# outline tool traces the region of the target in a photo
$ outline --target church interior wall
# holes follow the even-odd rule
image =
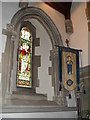
[[[57,27],[61,35],[62,40],[64,45],[66,46],[65,39],[66,41],[66,38],[70,40],[70,47],[74,48],[81,49],[83,50],[82,55],[82,67],[89,65],[90,65],[90,63],[88,59],[88,54],[88,36],[90,35],[90,31],[88,35],[88,33],[86,13],[85,12],[86,7],[86,3],[74,3],[72,4],[71,13],[71,18],[73,25],[73,33],[69,36],[65,31],[65,20],[64,16],[52,8],[47,5],[43,3],[29,3],[29,6],[33,7],[32,6],[40,8],[46,12],[53,21]],[[40,84],[42,84],[42,82],[46,83],[42,85],[46,85],[38,88],[37,87],[37,92],[41,92],[45,94],[45,89],[49,97],[47,98],[51,100],[54,93],[53,93],[54,91],[52,85],[51,77],[48,73],[48,67],[50,67],[52,63],[51,63],[49,59],[50,53],[50,49],[51,51],[52,47],[49,36],[46,32],[45,30],[40,24],[37,20],[31,19],[30,18],[31,23],[36,26],[36,36],[40,38],[40,47],[35,48],[35,54],[37,55],[41,55],[41,67],[39,67],[38,75],[38,79],[40,79]],[[7,2],[9,3],[2,3],[2,28],[6,28],[6,24],[10,23],[11,20],[15,13],[19,10],[18,3],[11,3]],[[0,50],[0,54],[4,53],[5,49],[6,41],[7,38],[3,34],[2,39],[2,50]],[[52,87],[50,87],[46,90],[47,84]],[[69,100],[70,104],[72,104],[74,103],[71,103]],[[47,80],[49,79],[50,81]],[[41,31],[42,29],[42,33]],[[46,77],[43,77],[44,76]]]
[[[87,66],[89,61],[88,60],[88,35],[87,20],[85,11],[86,7],[86,3],[78,3],[74,2],[76,3],[72,3],[71,12],[71,18],[73,25],[73,34],[69,36],[65,31],[65,20],[64,16],[52,8],[47,5],[43,3],[29,3],[29,6],[35,6],[40,8],[44,10],[51,18],[57,27],[61,35],[64,46],[65,44],[66,46],[65,42],[66,38],[69,39],[70,39],[70,47],[75,47],[73,48],[81,49],[83,50],[82,54],[83,66]],[[8,3],[10,2],[6,3],[5,2],[3,3],[2,4],[2,28],[6,28],[6,24],[10,23],[10,21],[13,16],[19,9],[17,1],[15,4],[15,2],[13,3]],[[2,51],[3,53],[5,49],[6,37],[7,36],[2,36]]]
[[[40,47],[36,48],[36,54],[41,54],[41,63],[42,67],[39,68],[39,71],[38,76],[40,80],[40,84],[44,83],[46,83],[42,85],[46,85],[41,87],[36,90],[38,92],[47,93],[49,101],[50,100],[54,99],[52,97],[54,93],[54,87],[53,89],[52,84],[51,77],[48,72],[48,68],[51,67],[51,63],[52,64],[49,59],[50,53],[51,48],[52,48],[49,36],[48,35],[45,30],[44,30],[42,26],[40,26],[39,22],[35,21],[36,20],[31,20],[32,23],[37,27],[36,29],[36,33],[38,37],[42,37],[40,39],[41,43],[40,43],[42,47]],[[49,15],[55,24],[59,31],[61,35],[61,39],[62,39],[64,46],[65,44],[66,37],[67,38],[69,38],[69,36],[65,31],[65,20],[64,16],[55,10],[44,3],[29,3],[29,6],[37,7],[40,8],[45,11],[47,15]],[[18,3],[10,3],[12,2],[4,3],[6,2],[2,3],[2,28],[6,28],[6,26],[11,20],[15,13],[19,10]],[[2,38],[2,49],[3,54],[5,50],[6,40],[7,39],[6,36],[3,35]],[[48,83],[49,86],[51,86],[47,88],[45,92],[45,90],[44,87],[45,89]],[[15,84],[13,88],[12,86],[13,90],[15,88]],[[44,41],[48,41],[48,43],[47,43]],[[43,30],[40,30],[41,29]]]
[[[36,27],[36,38],[40,38],[40,47],[35,47],[35,55],[40,55],[41,57],[41,66],[37,69],[39,69],[38,72],[38,79],[40,80],[39,82],[39,86],[41,87],[37,87],[36,92],[37,93],[47,94],[49,96],[48,99],[52,99],[52,96],[54,96],[54,90],[52,86],[51,76],[49,76],[48,69],[51,65],[52,67],[51,62],[50,60],[49,62],[50,50],[52,50],[52,47],[51,42],[49,36],[43,27],[38,21],[34,19],[30,19],[29,21]],[[48,88],[47,86],[48,83]]]
[[[90,58],[89,53],[90,49],[89,44],[90,34],[88,26],[88,19],[90,18],[89,13],[86,12],[90,9],[90,8],[87,8],[87,3],[83,2],[81,3],[73,3],[71,9],[71,17],[73,25],[73,29],[74,33],[70,36],[70,46],[71,46],[78,49],[82,49],[82,52],[80,56],[80,69],[81,67],[80,72],[80,92],[79,97],[80,101],[79,106],[80,104],[80,114],[82,117],[86,117],[87,113],[88,115],[88,110],[90,110],[89,107],[90,109],[90,96],[89,98],[90,90],[89,88],[90,84],[90,77],[89,79],[90,73],[89,74],[90,68]],[[83,92],[85,89],[85,93]],[[82,65],[81,63],[82,60]]]
[[[40,8],[45,11],[47,15],[49,15],[55,24],[59,31],[61,35],[64,46],[65,44],[66,37],[67,38],[69,38],[69,36],[65,31],[65,20],[64,15],[61,14],[55,10],[44,3],[29,3],[29,6],[37,7]],[[19,10],[18,3],[16,2],[11,2],[5,3],[7,2],[2,2],[2,28],[6,28],[6,24],[10,23],[11,20],[15,13]],[[3,41],[2,45],[3,51],[4,53],[5,48],[6,38],[3,38],[6,36],[3,36],[2,41]]]
[[[54,9],[46,4],[42,2],[41,3],[37,2],[39,3],[35,3],[31,2],[33,3],[29,3],[29,7],[30,5],[31,7],[34,6],[42,9],[52,20],[58,29],[60,33],[63,43],[63,45],[66,45],[65,40],[66,42],[66,38],[69,39],[69,35],[66,33],[65,26],[65,19],[64,15]]]
[[[82,52],[82,66],[81,65],[80,63],[80,67],[85,67],[83,66],[88,66],[88,27],[87,23],[86,10],[86,4],[85,2],[79,3],[81,2],[77,3],[79,2],[74,2],[73,4],[72,2],[71,13],[71,18],[73,25],[73,34],[70,35],[70,47],[77,48],[75,49],[80,49],[84,50]],[[81,57],[80,60],[81,62]]]

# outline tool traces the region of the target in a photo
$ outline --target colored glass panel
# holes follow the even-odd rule
[[[31,35],[29,30],[25,27],[24,26],[21,30],[20,35],[20,40],[18,54],[18,59],[17,74],[17,86],[22,87],[27,87],[31,88],[32,86],[32,35]]]

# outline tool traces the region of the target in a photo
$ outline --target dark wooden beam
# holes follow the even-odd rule
[[[70,11],[72,2],[44,2],[55,9],[59,12],[63,14],[65,17],[65,19],[70,19]]]

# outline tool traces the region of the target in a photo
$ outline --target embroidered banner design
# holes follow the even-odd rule
[[[78,83],[78,90],[79,88],[79,51],[74,49],[63,47],[59,47],[59,72],[60,86],[60,90],[61,92],[62,84],[63,84],[65,88],[69,91],[70,91],[76,88],[76,87]]]
[[[68,90],[73,90],[76,86],[76,54],[70,52],[66,52],[62,51],[62,78],[64,87]]]

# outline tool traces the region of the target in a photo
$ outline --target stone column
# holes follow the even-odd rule
[[[59,59],[58,48],[54,48],[54,49],[50,51],[50,59],[52,62],[52,67],[49,68],[49,75],[52,75],[52,84],[54,88],[54,100],[61,106],[66,106],[65,102],[66,100],[66,96],[65,96],[63,87],[62,85],[62,90],[60,93],[59,88]]]
[[[7,93],[10,93],[10,82],[11,78],[10,80],[11,76],[11,71],[13,67],[13,54],[14,44],[14,40],[15,36],[12,35],[10,39],[11,39],[10,42],[9,48],[10,46],[9,51],[9,55],[8,66],[7,79]]]
[[[59,86],[58,88],[59,84],[59,73],[58,75],[59,71],[59,62],[58,58],[59,60],[58,55],[58,50],[59,49],[55,48],[54,49],[50,51],[50,55],[51,57],[50,58],[52,62],[52,67],[50,67],[49,72],[50,75],[52,75],[52,83],[54,87],[54,97],[57,97],[58,96],[58,92],[59,88],[58,90]]]
[[[13,65],[12,64],[13,54],[14,40],[15,35],[16,37],[16,32],[14,30],[14,26],[11,24],[7,24],[7,29],[3,29],[2,32],[2,34],[7,36],[6,44],[5,51],[2,55],[2,89],[3,87],[2,96],[4,99],[5,95],[5,94],[10,92],[10,81],[11,69]]]
[[[2,103],[4,102],[4,98],[6,93],[7,83],[7,75],[8,67],[8,63],[9,55],[8,57],[9,51],[10,46],[9,48],[10,43],[10,39],[9,41],[10,37],[11,36],[7,36],[6,47],[5,46],[5,51],[6,52],[2,53],[2,82],[1,80],[2,84],[2,89],[3,87],[2,94],[2,100],[3,98]]]

